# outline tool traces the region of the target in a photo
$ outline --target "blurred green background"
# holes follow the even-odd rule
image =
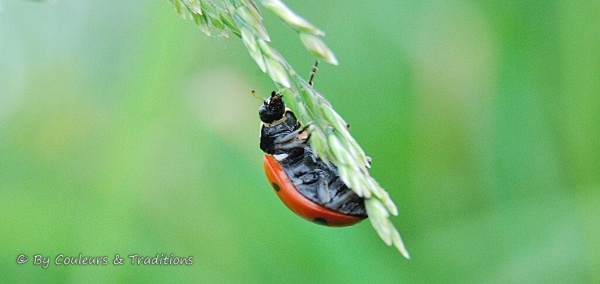
[[[341,61],[338,67],[322,64],[315,85],[350,124],[356,139],[373,159],[372,175],[387,189],[401,212],[394,219],[413,258],[409,261],[381,242],[368,221],[345,229],[321,227],[294,216],[277,198],[265,179],[258,142],[258,101],[249,94],[254,88],[265,97],[274,87],[268,76],[260,72],[238,38],[209,38],[190,20],[182,20],[167,1],[120,1],[58,0],[48,4],[29,1],[0,0],[0,226],[0,282],[50,282],[79,283],[87,280],[113,282],[282,282],[397,283],[444,282],[497,283],[600,282],[600,36],[598,1],[287,1],[290,7],[328,33],[325,40]],[[303,48],[295,33],[265,10],[265,22],[274,44],[299,72],[309,73],[314,60]],[[33,256],[78,256],[109,256],[107,266],[33,266]],[[158,253],[194,258],[193,266],[133,266],[126,257],[131,254],[154,256]],[[126,258],[123,266],[111,265],[116,253]],[[15,264],[19,253],[31,258],[25,265]]]

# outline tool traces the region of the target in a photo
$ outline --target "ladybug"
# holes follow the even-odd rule
[[[260,149],[266,153],[263,158],[264,169],[268,180],[278,196],[287,207],[296,214],[305,219],[321,225],[340,227],[353,225],[367,218],[364,200],[351,190],[341,179],[337,168],[332,164],[324,162],[315,154],[308,141],[309,135],[306,131],[309,125],[302,127],[293,112],[285,107],[281,94],[273,91],[268,99],[263,102],[259,109],[259,116],[261,121],[260,140]],[[309,80],[310,86],[316,69],[316,64]]]

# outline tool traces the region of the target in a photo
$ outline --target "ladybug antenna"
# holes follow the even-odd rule
[[[319,61],[317,59],[315,62],[315,65],[312,67],[311,72],[309,76],[308,84],[311,86],[313,86],[313,80],[317,70],[318,70],[318,65]]]
[[[263,101],[264,104],[266,102],[266,100],[258,96],[255,90],[252,90],[252,95],[256,98],[262,101]]]

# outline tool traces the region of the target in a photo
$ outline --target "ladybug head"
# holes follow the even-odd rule
[[[259,109],[259,115],[262,122],[267,123],[271,123],[282,118],[285,111],[285,107],[284,103],[282,99],[282,95],[273,91],[270,98],[264,101],[263,105]]]

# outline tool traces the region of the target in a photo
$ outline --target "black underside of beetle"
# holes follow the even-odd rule
[[[366,216],[366,211],[364,205],[364,199],[360,197],[350,189],[346,185],[340,178],[338,170],[334,165],[325,163],[313,153],[312,148],[306,144],[299,155],[293,156],[289,156],[280,163],[295,186],[300,193],[312,201],[325,207],[344,214],[359,216]]]
[[[288,156],[279,161],[298,191],[304,196],[316,203],[325,207],[344,214],[367,217],[364,203],[364,199],[349,189],[341,179],[337,168],[332,164],[323,162],[313,151],[308,142],[296,139],[299,133],[294,134],[301,126],[292,112],[287,111],[284,115],[285,119],[276,124],[268,126],[263,125],[261,129],[261,149],[269,154],[276,155],[284,154]],[[295,139],[290,140],[290,135]]]

